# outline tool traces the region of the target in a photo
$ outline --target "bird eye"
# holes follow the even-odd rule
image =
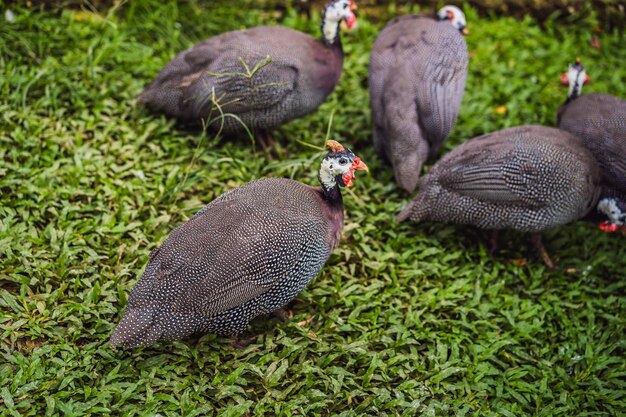
[[[343,8],[345,9],[350,5],[348,3],[344,3]]]
[[[343,165],[347,164],[348,160],[345,158],[340,158],[339,161],[340,164]]]

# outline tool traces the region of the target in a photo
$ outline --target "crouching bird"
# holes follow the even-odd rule
[[[602,178],[602,189],[598,211],[607,216],[609,220],[601,224],[600,228],[605,231],[625,230],[626,216],[626,101],[608,94],[591,94],[581,95],[583,85],[591,81],[578,57],[574,64],[570,65],[567,72],[561,76],[561,83],[570,88],[565,102],[559,109],[557,115],[557,123],[558,127],[575,135],[587,149],[591,151],[599,164]]]
[[[208,123],[210,127],[217,129],[221,126],[225,134],[244,133],[246,128],[257,133],[256,139],[268,147],[271,140],[270,131],[286,122],[313,112],[333,91],[341,76],[343,63],[343,53],[340,35],[340,24],[343,20],[350,29],[356,22],[354,0],[332,0],[325,6],[322,16],[322,39],[316,39],[305,33],[288,28],[276,26],[261,26],[248,29],[228,32],[207,39],[180,53],[162,69],[154,80],[138,97],[138,102],[167,115],[189,123]],[[221,112],[236,116],[220,118]]]
[[[409,219],[415,222],[426,221],[437,221],[471,225],[490,230],[509,229],[532,233],[533,242],[548,267],[553,268],[553,263],[541,242],[542,231],[580,219],[588,213],[597,203],[600,190],[600,172],[594,157],[573,135],[557,129],[540,126],[529,125],[502,130],[471,139],[447,154],[433,166],[426,176],[420,178],[418,193],[407,207],[403,209],[397,217],[398,221]]]
[[[427,158],[438,155],[439,150],[455,124],[464,92],[468,62],[467,46],[462,34],[467,33],[465,16],[461,10],[454,6],[445,6],[435,15],[409,15],[396,18],[387,24],[378,36],[372,48],[369,69],[369,82],[370,100],[374,125],[373,138],[378,155],[388,160],[393,167],[397,184],[410,192],[414,191],[423,165]]]
[[[243,332],[253,317],[280,309],[294,298],[320,271],[340,239],[344,216],[340,187],[353,185],[356,170],[368,170],[367,166],[353,152],[334,141],[329,141],[330,152],[323,158],[319,172],[320,187],[312,187],[290,179],[266,178],[254,181],[224,193],[199,211],[186,223],[174,230],[161,246],[151,253],[144,274],[132,290],[122,319],[111,336],[111,345],[132,348],[161,340],[176,339],[196,333],[209,332],[231,336]]]

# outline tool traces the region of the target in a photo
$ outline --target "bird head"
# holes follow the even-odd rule
[[[349,149],[344,147],[336,141],[330,139],[326,144],[331,150],[323,159],[321,164],[319,176],[324,189],[329,190],[338,185],[350,187],[354,186],[353,182],[356,178],[354,172],[358,170],[369,170],[365,163]]]
[[[458,7],[451,5],[446,5],[437,12],[439,20],[449,20],[452,25],[464,35],[469,35],[469,30],[465,27],[467,26],[466,19],[464,14]]]
[[[576,60],[574,64],[569,65],[568,71],[561,75],[560,81],[563,86],[569,87],[568,97],[573,98],[579,96],[582,90],[582,86],[590,82],[590,77],[586,74],[585,67],[581,63],[580,58],[576,58]]]
[[[343,20],[344,20],[348,29],[352,28],[356,22],[356,17],[353,12],[357,7],[354,0],[333,0],[326,5],[322,20],[329,23],[335,27]]]
[[[600,200],[597,206],[597,210],[608,218],[608,220],[600,224],[599,229],[605,232],[614,232],[618,230],[626,231],[626,202],[613,198],[605,198]]]

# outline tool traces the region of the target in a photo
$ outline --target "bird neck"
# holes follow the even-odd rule
[[[566,102],[573,100],[581,95],[583,85],[584,81],[584,70],[577,72],[572,81],[570,78],[570,82],[567,100]]]
[[[580,89],[574,89],[569,93],[564,103],[564,105],[568,104],[580,96]]]
[[[577,80],[572,87],[571,85],[566,102],[568,102],[580,96],[581,92],[581,87],[578,82]]]
[[[330,172],[322,167],[319,173],[319,178],[325,200],[331,203],[337,203],[342,204],[342,197],[339,185],[336,178],[332,176],[331,172]]]
[[[344,217],[344,210],[343,206],[342,195],[338,186],[336,186],[327,190],[323,185],[319,192],[322,200],[322,209],[325,214],[325,216],[329,221],[330,230],[329,231],[329,246],[331,250],[337,247],[340,240],[343,227]]]
[[[337,46],[341,48],[340,27],[340,21],[332,21],[328,19],[324,16],[322,16],[322,40],[326,46]]]
[[[326,201],[328,201],[331,205],[340,206],[342,205],[342,195],[340,190],[338,186],[336,184],[335,186],[329,189],[328,189],[323,186],[322,185],[323,190],[323,194]]]

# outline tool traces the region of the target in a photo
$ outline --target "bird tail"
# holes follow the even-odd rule
[[[426,200],[426,196],[422,193],[418,193],[411,202],[396,215],[396,222],[402,222],[408,219],[416,223],[417,223],[427,218],[428,214],[428,205]],[[422,178],[420,178],[418,182],[418,187],[421,186]]]
[[[408,205],[403,208],[396,216],[396,221],[398,222],[402,222],[406,220],[411,217],[411,214],[413,209],[414,201],[411,201]]]
[[[120,345],[127,349],[149,344],[155,342],[161,338],[162,330],[156,319],[156,314],[157,310],[155,306],[137,308],[127,307],[123,317],[111,336],[110,343],[113,348]]]
[[[150,90],[146,89],[140,93],[137,97],[136,102],[139,104],[146,104],[150,102],[152,97],[152,94]]]

